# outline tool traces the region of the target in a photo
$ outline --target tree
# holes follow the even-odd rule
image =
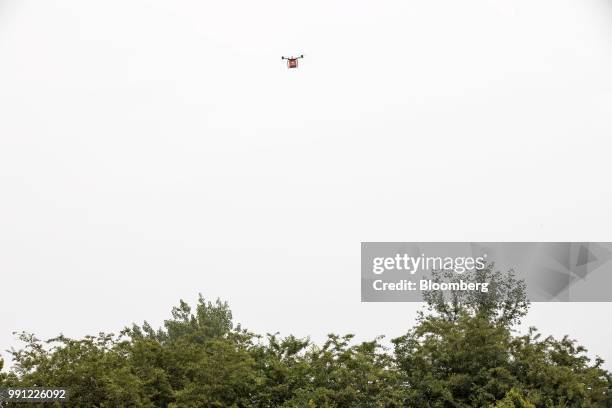
[[[473,316],[479,316],[497,323],[509,326],[516,324],[527,314],[530,302],[527,298],[526,285],[524,281],[517,279],[513,270],[503,273],[495,269],[495,263],[488,263],[482,268],[462,274],[458,274],[449,270],[432,271],[432,282],[455,282],[460,279],[471,283],[488,283],[487,292],[454,290],[450,291],[425,291],[423,296],[429,311],[437,314],[450,321],[457,321],[465,312]]]
[[[535,328],[531,328],[527,335],[515,337],[511,345],[512,362],[510,369],[513,375],[520,381],[523,388],[537,407],[543,406],[582,407],[609,407],[610,376],[602,367],[603,360],[597,358],[593,364],[586,355],[587,350],[568,337],[558,340],[551,337],[542,338]]]
[[[246,406],[258,380],[258,374],[254,368],[254,361],[250,354],[250,335],[239,329],[234,330],[229,309],[226,304],[219,301],[211,304],[200,297],[195,312],[183,301],[172,310],[172,318],[164,322],[164,328],[155,331],[146,323],[123,330],[120,336],[102,333],[76,340],[62,336],[43,342],[31,334],[23,333],[19,336],[25,345],[21,350],[12,351],[15,375],[9,385],[24,387],[70,387],[70,398],[66,406],[71,407],[159,407],[221,407]]]
[[[101,333],[96,336],[88,336],[80,340],[69,339],[61,335],[44,343],[31,334],[22,333],[18,336],[25,344],[23,349],[12,352],[17,376],[7,386],[32,387],[70,387],[70,400],[68,406],[74,407],[93,406],[104,407],[127,406],[152,406],[143,392],[140,380],[131,368],[118,346],[115,335]],[[52,346],[46,349],[45,344]]]
[[[408,385],[409,395],[408,401],[418,407],[485,407],[501,399],[517,383],[507,368],[510,358],[509,346],[511,341],[510,331],[505,326],[492,324],[483,317],[474,317],[464,313],[455,322],[439,316],[427,316],[412,330],[404,336],[394,339],[396,361]]]
[[[62,335],[44,342],[29,333],[18,334],[24,346],[11,352],[15,364],[9,372],[0,372],[0,387],[70,387],[70,398],[65,407],[159,407],[182,408],[192,407],[277,408],[392,408],[396,407],[447,408],[485,407],[490,408],[612,408],[612,375],[603,368],[603,360],[590,361],[583,346],[567,337],[559,340],[542,336],[534,329],[523,335],[515,334],[513,327],[527,311],[522,283],[488,270],[483,272],[496,283],[498,289],[488,296],[467,296],[457,293],[448,299],[432,293],[426,311],[421,313],[414,327],[404,335],[392,340],[393,350],[384,348],[380,337],[356,344],[353,335],[330,335],[322,345],[292,336],[280,337],[279,333],[258,336],[234,324],[227,302],[208,302],[201,295],[194,309],[182,300],[171,312],[171,317],[155,330],[146,322],[126,328],[117,335],[104,333],[72,340]]]
[[[446,296],[439,292],[426,294],[428,314],[420,314],[416,326],[405,335],[393,340],[395,347],[395,360],[405,380],[408,391],[408,403],[421,407],[486,407],[499,404],[521,403],[519,390],[529,397],[525,402],[540,407],[604,407],[609,401],[609,377],[598,359],[593,365],[586,355],[586,350],[568,338],[558,341],[550,337],[542,340],[534,328],[525,336],[514,336],[513,328],[527,312],[528,304],[524,283],[515,279],[511,272],[504,275],[494,271],[492,264],[463,278],[477,282],[490,282],[491,290],[487,293],[453,292]],[[434,274],[436,279],[453,279],[450,274]]]
[[[256,386],[260,381],[259,374],[255,369],[255,362],[250,353],[252,346],[252,335],[233,325],[231,312],[227,304],[218,300],[214,303],[208,302],[200,295],[194,314],[189,305],[182,301],[172,311],[172,318],[164,322],[164,328],[154,331],[146,321],[142,327],[135,325],[123,332],[130,340],[126,355],[145,383],[149,397],[157,406],[182,407],[224,407],[247,406]]]

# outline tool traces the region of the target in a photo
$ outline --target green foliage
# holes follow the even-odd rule
[[[487,292],[473,291],[452,291],[448,292],[436,291],[424,292],[424,299],[427,303],[429,311],[436,313],[440,316],[451,321],[457,321],[466,312],[472,316],[478,316],[499,324],[510,326],[519,322],[528,313],[529,303],[526,297],[526,286],[524,281],[517,279],[512,270],[504,273],[496,270],[494,263],[488,263],[484,268],[462,274],[447,270],[433,271],[432,280],[436,282],[454,282],[461,280],[474,283],[485,282],[489,283]]]
[[[285,400],[281,407],[300,407],[312,405],[319,407],[397,407],[401,406],[403,392],[402,391],[399,373],[392,364],[390,356],[383,352],[382,348],[377,339],[356,345],[350,345],[352,335],[342,336],[330,335],[322,347],[313,346],[305,353],[301,359],[302,368],[298,386],[293,389],[289,399]]]
[[[495,404],[494,408],[535,408],[535,405],[528,401],[524,397],[517,389],[513,388],[507,393],[505,397],[496,404]]]
[[[508,370],[510,333],[504,326],[492,324],[485,319],[464,314],[455,322],[433,316],[423,319],[417,327],[406,335],[394,340],[397,363],[404,374],[409,387],[410,401],[417,401],[419,406],[428,407],[438,407],[455,406],[459,407],[486,406],[502,398],[513,385],[513,378]]]
[[[139,379],[122,350],[124,349],[113,335],[101,333],[97,336],[88,336],[81,340],[74,340],[61,336],[45,342],[51,348],[46,348],[45,344],[31,334],[21,333],[19,337],[26,344],[22,350],[14,351],[15,371],[18,377],[18,382],[9,381],[7,385],[25,387],[43,386],[48,387],[59,387],[70,385],[71,395],[71,406],[97,406],[101,407],[122,406],[151,406],[143,392]]]
[[[474,317],[465,313],[454,322],[438,316],[429,316],[423,319],[417,327],[406,335],[394,340],[396,361],[408,385],[408,400],[420,407],[487,407],[504,400],[520,401],[513,397],[519,389],[528,396],[528,401],[537,407],[606,407],[606,390],[610,384],[605,371],[601,367],[601,360],[592,365],[584,354],[586,350],[567,338],[557,341],[551,337],[541,340],[534,330],[527,335],[515,337],[505,325],[492,322],[482,317]]]
[[[410,401],[420,407],[464,407],[509,406],[558,407],[611,407],[610,374],[601,368],[603,361],[597,358],[593,364],[586,355],[586,349],[567,337],[559,341],[551,337],[543,339],[533,327],[525,336],[514,336],[512,329],[528,311],[529,303],[526,299],[526,288],[524,282],[517,280],[512,272],[502,274],[491,263],[482,269],[460,277],[465,280],[476,282],[490,282],[489,292],[452,292],[449,296],[436,291],[425,294],[430,314],[421,313],[416,327],[404,336],[394,340],[396,362],[405,377]],[[436,272],[433,279],[439,281],[451,281],[457,278],[456,274]]]
[[[527,303],[521,297],[524,290],[520,283],[486,271],[500,289],[485,297],[428,298],[430,313],[422,313],[414,328],[392,342],[393,350],[384,349],[381,338],[355,344],[352,335],[330,335],[322,345],[313,344],[310,340],[269,334],[262,338],[232,324],[232,314],[227,304],[221,301],[209,302],[200,297],[194,310],[184,301],[172,309],[171,316],[157,331],[147,322],[127,328],[117,335],[102,333],[80,339],[70,339],[62,335],[44,342],[27,333],[18,334],[24,347],[11,351],[14,364],[10,372],[1,372],[3,362],[0,358],[0,386],[20,386],[69,387],[72,395],[65,407],[143,407],[328,408],[391,408],[395,407],[444,408],[486,407],[491,408],[571,408],[612,407],[612,376],[604,370],[600,359],[588,360],[585,349],[569,338],[542,338],[534,328],[524,335],[515,335],[511,328],[526,312]]]

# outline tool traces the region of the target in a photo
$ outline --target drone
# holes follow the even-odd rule
[[[290,69],[299,67],[298,66],[298,59],[300,59],[304,58],[304,55],[303,54],[297,57],[288,57],[282,56],[282,60],[287,60],[287,67]]]

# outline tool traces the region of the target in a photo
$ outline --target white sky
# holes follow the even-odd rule
[[[109,1],[0,0],[0,346],[16,346],[11,331],[28,330],[47,338],[62,332],[75,337],[147,320],[158,326],[180,298],[195,301],[197,293],[229,300],[237,320],[256,332],[278,331],[322,339],[327,332],[355,332],[364,339],[380,334],[398,336],[411,326],[418,304],[360,304],[359,243],[368,241],[610,241],[612,197],[610,149],[612,129],[612,2],[604,0],[457,0]],[[555,335],[571,334],[595,353],[612,361],[612,304],[542,304],[534,306],[527,322]],[[280,55],[305,53],[299,70],[287,70]]]

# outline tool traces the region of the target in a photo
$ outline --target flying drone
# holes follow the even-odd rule
[[[290,69],[299,67],[298,66],[298,59],[300,59],[304,58],[304,55],[301,55],[297,57],[288,57],[282,56],[282,60],[287,60],[287,67]]]

